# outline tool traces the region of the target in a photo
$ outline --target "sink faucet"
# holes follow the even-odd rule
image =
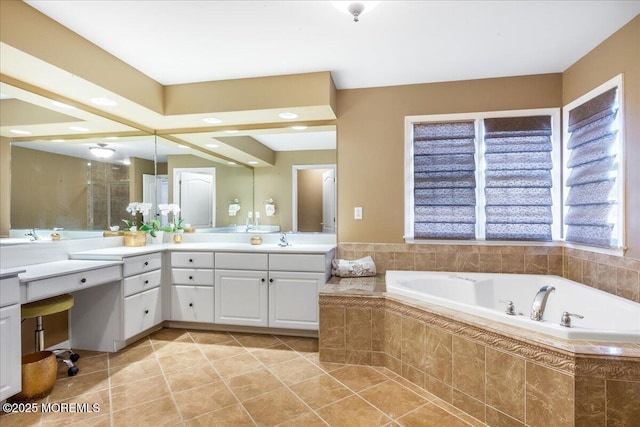
[[[534,299],[531,310],[530,319],[537,321],[541,321],[543,316],[547,300],[551,292],[555,291],[555,287],[546,285],[540,288]]]
[[[40,240],[40,238],[35,228],[34,228],[29,231],[30,232],[25,233],[25,236],[29,237],[31,241]]]
[[[252,222],[252,212],[248,212],[246,220],[246,232],[248,232],[254,228],[254,225],[250,222]]]
[[[279,241],[278,246],[282,247],[286,247],[289,246],[289,241],[288,243],[287,237],[285,233],[281,233]]]

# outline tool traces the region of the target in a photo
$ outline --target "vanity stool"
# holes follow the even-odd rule
[[[35,351],[44,351],[45,347],[44,342],[44,331],[43,327],[42,316],[53,314],[68,310],[74,305],[74,298],[70,293],[61,295],[21,305],[21,316],[23,319],[30,318],[36,318],[35,343]],[[67,372],[69,376],[73,376],[77,374],[80,369],[73,364],[81,357],[70,349],[65,348],[53,350],[56,358],[65,363],[69,368]],[[69,353],[69,357],[67,360],[60,355],[65,353]]]

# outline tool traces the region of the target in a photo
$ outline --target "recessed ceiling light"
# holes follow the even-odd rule
[[[70,105],[57,101],[52,101],[52,105],[56,106],[60,108],[67,109],[76,109],[76,107]]]
[[[238,163],[231,161],[226,162],[230,165],[235,165]]]
[[[85,127],[75,126],[70,126],[69,129],[75,131],[82,132],[86,132],[91,130]]]
[[[222,123],[222,120],[219,119],[214,117],[210,117],[202,119],[203,122],[211,124],[217,124]]]
[[[307,129],[307,126],[303,125],[298,125],[294,126],[291,126],[291,129],[298,130],[303,130]]]
[[[15,134],[22,135],[31,135],[32,133],[28,131],[15,129],[11,129],[10,132]]]
[[[116,106],[117,102],[108,98],[102,97],[97,97],[95,98],[91,98],[91,101],[95,104],[103,106]]]
[[[120,138],[116,136],[109,136],[111,137],[107,137],[104,139],[109,140],[116,140]]]
[[[237,130],[226,130],[223,132],[233,134],[240,132]]]
[[[182,149],[190,149],[191,147],[185,145],[179,144],[178,143],[178,147]]]
[[[291,112],[284,112],[279,114],[279,117],[283,119],[294,119],[298,117],[299,116],[295,113]]]
[[[248,164],[255,165],[259,164],[258,163],[257,161],[249,161]]]
[[[55,139],[51,140],[51,142],[59,143],[64,142],[64,139]]]
[[[206,144],[206,147],[213,148],[217,148],[220,146],[217,144]]]

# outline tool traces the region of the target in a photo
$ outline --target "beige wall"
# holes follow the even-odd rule
[[[337,94],[338,117],[337,136],[338,182],[338,242],[364,242],[397,243],[403,242],[404,226],[404,116],[416,115],[556,107],[562,106],[562,74],[540,75],[403,86],[346,90],[339,90]],[[363,220],[353,220],[353,209],[358,206],[363,207]]]
[[[640,259],[640,191],[640,139],[640,15],[629,23],[610,37],[597,47],[578,61],[563,73],[563,104],[567,104],[617,75],[623,72],[624,102],[624,130],[625,142],[626,220],[626,238],[628,250],[627,256]]]
[[[9,138],[0,137],[0,237],[7,237],[11,226],[10,220],[11,198],[10,200],[11,182],[11,147]]]
[[[298,231],[305,232],[321,232],[323,216],[322,214],[323,192],[323,186],[322,175],[328,169],[310,169],[306,170],[299,170],[297,174],[297,181],[298,195],[297,199],[298,205]]]
[[[255,208],[261,212],[261,224],[270,225],[279,225],[282,231],[292,231],[292,181],[293,165],[336,164],[336,150],[307,150],[305,151],[288,151],[276,152],[276,159],[274,167],[254,168],[255,194]],[[276,214],[271,217],[266,217],[264,210],[264,201],[270,198],[274,200],[276,207]],[[338,228],[341,226],[338,221]]]

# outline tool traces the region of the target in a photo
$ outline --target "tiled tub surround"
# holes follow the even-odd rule
[[[384,276],[373,278],[351,279],[333,278],[320,295],[320,357],[321,361],[384,366],[483,422],[493,426],[633,426],[640,418],[640,344],[595,344],[584,341],[566,341],[536,334],[448,309],[405,298],[385,295]]]
[[[558,275],[636,302],[640,302],[640,260],[631,258],[604,254],[559,246],[490,245],[440,244],[339,243],[335,257],[345,259],[355,259],[370,256],[374,259],[378,273],[383,274],[388,270],[447,271],[493,273],[542,274]]]

